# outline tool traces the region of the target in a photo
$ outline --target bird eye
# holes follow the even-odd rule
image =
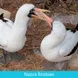
[[[31,14],[34,10],[34,8],[30,10],[30,12]]]
[[[34,9],[35,8],[31,9],[28,15],[29,19],[30,17],[31,19],[32,15],[35,15],[34,10]]]

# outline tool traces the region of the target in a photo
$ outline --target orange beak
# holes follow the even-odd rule
[[[52,18],[48,17],[45,13],[44,15],[44,12],[51,12],[48,10],[36,8],[34,8],[34,13],[36,14],[31,16],[45,21],[49,24],[50,28],[51,26],[52,21],[53,22]]]

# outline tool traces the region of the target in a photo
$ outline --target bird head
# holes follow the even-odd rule
[[[48,10],[36,8],[33,4],[25,4],[21,7],[22,9],[22,12],[24,11],[26,17],[27,16],[29,18],[36,18],[46,21],[49,25],[50,26],[51,26],[51,22],[54,21],[43,12],[51,12]],[[26,9],[26,14],[25,12]],[[20,10],[21,10],[21,9],[20,9]],[[21,14],[22,14],[22,13],[21,13]]]

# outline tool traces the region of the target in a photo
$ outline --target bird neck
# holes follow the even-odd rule
[[[23,11],[23,8],[24,7],[20,8],[17,12],[15,19],[14,26],[12,27],[17,28],[27,28],[28,25],[27,25],[30,18],[28,16],[27,18],[26,12]]]
[[[64,39],[65,38],[65,34],[61,36],[62,35],[57,35],[56,33],[52,32],[50,34],[43,39],[42,43],[42,47],[46,49],[44,50],[48,49],[46,50],[53,49],[59,45]]]
[[[63,34],[59,35],[53,32],[51,32],[50,37],[50,44],[51,44],[50,48],[52,48],[56,47],[64,40],[65,36],[65,34],[61,35]]]
[[[25,16],[19,14],[17,15],[16,16],[14,24],[14,27],[17,28],[27,28],[28,24],[27,26],[29,19],[28,17],[23,17]]]

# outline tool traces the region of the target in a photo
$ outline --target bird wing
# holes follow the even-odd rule
[[[7,34],[11,34],[7,31],[10,31],[11,28],[12,30],[13,22],[8,19],[6,20],[9,22],[2,22],[4,21],[0,20],[0,48],[7,45],[7,39],[6,41],[7,35]]]
[[[11,29],[13,25],[13,22],[10,20],[6,18],[4,18],[8,21],[6,22],[2,22],[4,21],[0,20],[0,36],[5,29],[7,30],[7,28],[10,28]]]
[[[59,52],[60,56],[67,56],[69,53],[70,55],[70,53],[76,45],[78,42],[78,31],[74,33],[70,32],[72,31],[67,31],[67,34],[65,40],[62,42],[60,51]]]
[[[6,23],[6,24],[11,27],[13,26],[13,22],[7,18],[3,18],[8,21]]]

